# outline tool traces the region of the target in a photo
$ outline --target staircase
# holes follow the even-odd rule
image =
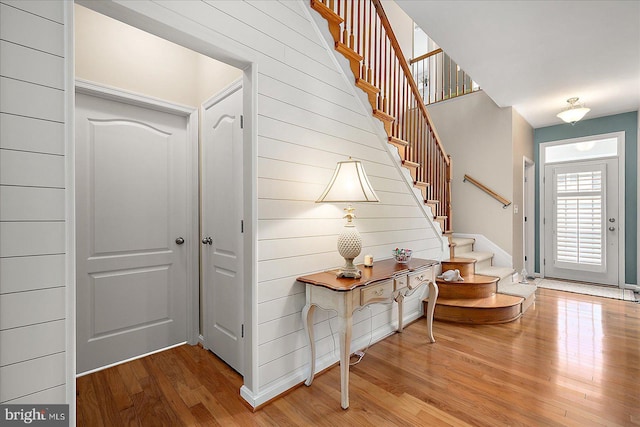
[[[345,57],[354,76],[354,84],[365,92],[372,109],[372,115],[382,122],[390,144],[397,148],[403,166],[409,170],[415,187],[421,191],[424,202],[430,209],[433,219],[450,242],[450,260],[442,262],[443,270],[460,268],[465,280],[458,283],[439,281],[440,293],[435,310],[435,319],[469,323],[501,323],[517,319],[533,302],[535,287],[520,288],[525,285],[511,284],[512,270],[492,266],[493,254],[473,251],[473,239],[452,239],[451,189],[452,171],[452,159],[446,152],[426,107],[409,65],[402,52],[385,13],[380,0],[310,0],[310,6],[326,20],[336,50]]]
[[[534,302],[536,285],[515,283],[511,280],[514,272],[511,268],[492,266],[493,253],[474,251],[475,239],[453,237],[451,241],[452,255],[450,259],[442,262],[442,272],[458,269],[464,281],[452,281],[448,282],[442,279],[436,279],[439,290],[439,295],[435,309],[434,316],[435,320],[472,324],[491,324],[511,322],[519,318]],[[428,301],[424,300],[423,304],[427,309]]]
[[[452,231],[451,204],[451,181],[452,177],[451,158],[447,154],[437,133],[415,82],[409,65],[402,52],[381,4],[380,0],[349,1],[341,0],[310,0],[310,6],[326,20],[337,51],[347,58],[355,79],[354,84],[366,93],[374,116],[382,122],[390,144],[397,148],[403,166],[409,170],[415,187],[420,189],[425,204],[430,207],[435,222],[439,224],[444,235]]]

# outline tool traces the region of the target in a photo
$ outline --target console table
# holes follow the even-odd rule
[[[388,303],[397,302],[398,310],[398,333],[403,330],[403,303],[405,296],[414,292],[417,288],[426,283],[429,288],[429,299],[426,312],[428,337],[430,342],[435,342],[432,331],[433,317],[438,291],[435,281],[435,266],[440,263],[436,260],[413,259],[407,264],[396,263],[394,259],[376,261],[372,267],[357,266],[362,270],[362,277],[358,279],[348,278],[338,278],[334,272],[328,271],[300,277],[297,280],[306,284],[306,304],[303,309],[302,316],[304,327],[307,332],[310,348],[310,372],[305,384],[310,387],[315,373],[315,343],[313,327],[313,314],[316,307],[337,312],[339,324],[338,330],[339,336],[341,384],[341,405],[345,410],[349,405],[349,364],[352,327],[352,317],[355,310],[373,303]]]

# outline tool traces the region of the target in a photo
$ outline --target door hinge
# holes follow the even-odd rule
[[[546,218],[543,218],[543,225],[546,224]]]
[[[245,221],[241,220],[241,233],[245,232],[244,231],[244,222]]]
[[[527,257],[525,254],[524,260],[527,261]]]
[[[524,220],[526,222],[527,222],[527,218],[525,215]]]
[[[241,327],[241,338],[244,338],[244,324],[242,324]]]
[[[547,258],[543,259],[543,265],[546,265],[546,259]]]
[[[244,128],[244,124],[243,115],[241,115],[240,118],[240,128],[242,129]]]

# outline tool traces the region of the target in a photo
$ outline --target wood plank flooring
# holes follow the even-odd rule
[[[544,289],[538,289],[536,303],[516,322],[497,325],[465,325],[434,322],[435,344],[427,344],[426,321],[422,319],[408,326],[402,334],[396,334],[370,347],[362,361],[351,368],[350,409],[340,409],[339,370],[337,366],[316,377],[311,387],[301,386],[252,413],[238,394],[243,379],[213,355],[199,347],[184,346],[78,378],[77,417],[80,426],[306,426],[640,426],[640,304]]]

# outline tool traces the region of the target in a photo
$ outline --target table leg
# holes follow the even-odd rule
[[[425,313],[427,320],[427,330],[429,339],[431,343],[434,343],[435,341],[433,334],[433,316],[436,304],[438,293],[438,288],[436,283],[431,280],[428,284],[429,294],[428,298],[427,313]]]
[[[352,319],[350,315],[346,315],[345,317],[339,316],[340,322],[341,323],[339,335],[340,339],[340,362],[341,384],[341,407],[346,410],[349,406],[349,373],[350,351],[350,346],[352,331]]]
[[[310,369],[308,377],[306,381],[305,380],[305,385],[310,386],[313,380],[315,371],[315,363],[316,359],[315,354],[315,344],[313,324],[313,314],[315,310],[316,306],[310,304],[306,304],[302,310],[302,314],[303,326],[307,333],[308,342],[310,350]]]
[[[405,296],[403,293],[400,293],[396,296],[395,301],[397,302],[398,306],[398,325],[397,332],[402,332],[403,330],[403,304]]]

